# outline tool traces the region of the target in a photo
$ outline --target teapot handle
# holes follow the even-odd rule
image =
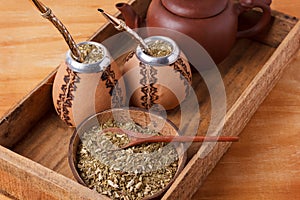
[[[269,5],[272,2],[269,0],[240,0],[238,4],[237,5],[238,15],[255,7],[258,7],[262,9],[263,10],[263,14],[259,22],[249,29],[237,32],[237,38],[248,37],[250,37],[258,33],[270,22],[271,16],[271,9]]]

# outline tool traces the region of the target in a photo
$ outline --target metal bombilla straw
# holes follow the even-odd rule
[[[131,35],[140,45],[142,49],[143,49],[145,53],[149,53],[151,52],[150,49],[143,39],[134,31],[130,28],[128,27],[124,21],[117,18],[107,13],[103,10],[99,8],[98,10],[109,22],[113,24],[116,29],[120,31],[125,31]]]
[[[83,62],[84,60],[83,56],[80,51],[74,40],[71,35],[63,24],[53,13],[51,9],[47,7],[43,4],[37,0],[32,0],[33,3],[41,13],[41,16],[49,20],[60,32],[63,36],[69,47],[75,59],[79,62]]]

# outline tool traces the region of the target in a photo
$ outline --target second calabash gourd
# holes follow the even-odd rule
[[[130,103],[131,105],[148,109],[155,105],[161,105],[166,110],[174,109],[176,107],[185,99],[189,92],[192,76],[191,69],[186,57],[180,50],[175,42],[171,38],[160,36],[154,36],[144,39],[145,43],[149,46],[152,53],[157,55],[152,55],[144,52],[142,48],[139,46],[127,56],[122,67],[123,67],[123,76],[127,90],[127,96],[130,97]]]

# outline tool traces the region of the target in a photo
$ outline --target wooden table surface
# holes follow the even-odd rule
[[[241,134],[240,142],[234,143],[228,152],[222,159],[193,198],[194,200],[199,199],[282,199],[300,199],[300,74],[300,51],[289,65],[283,76],[273,90],[260,107],[249,123]],[[61,36],[50,23],[41,17],[29,1],[11,0],[0,0],[0,107],[0,116],[2,116],[27,94],[54,69],[64,58],[64,54],[68,49]],[[72,34],[77,42],[83,41],[90,37],[106,20],[97,12],[96,8],[100,7],[111,13],[116,13],[114,5],[118,0],[91,0],[87,1],[79,0],[43,0],[64,23]],[[300,0],[273,0],[272,8],[300,18]]]

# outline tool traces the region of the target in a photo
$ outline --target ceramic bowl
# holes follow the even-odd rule
[[[137,108],[131,108],[129,109],[112,109],[98,113],[90,117],[83,122],[74,132],[71,138],[69,148],[69,153],[68,158],[70,167],[74,176],[79,183],[86,186],[83,180],[80,176],[77,170],[76,163],[77,165],[77,159],[76,154],[79,142],[80,142],[80,134],[84,133],[87,130],[96,125],[102,124],[110,120],[121,122],[126,122],[130,121],[135,123],[143,127],[151,125],[151,129],[158,130],[163,135],[179,135],[178,129],[176,127],[171,121],[167,120],[160,116],[149,112],[143,109]],[[177,170],[174,176],[165,188],[154,194],[155,195],[145,197],[144,199],[154,199],[162,196],[163,194],[170,186],[183,169],[186,162],[186,153],[184,150],[184,145],[181,143],[173,143],[179,156]]]

